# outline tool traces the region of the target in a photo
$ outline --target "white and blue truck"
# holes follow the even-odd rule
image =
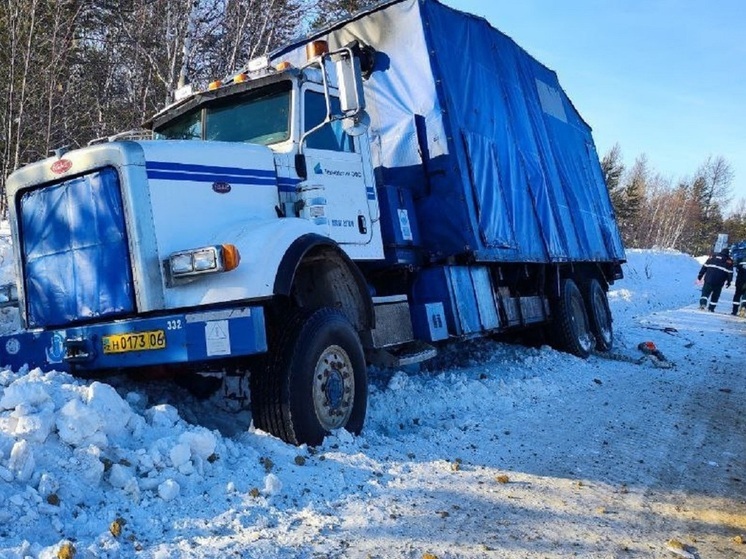
[[[249,63],[245,70],[176,101],[145,123],[146,135],[94,143],[23,167],[10,175],[6,182],[17,275],[16,287],[21,329],[0,338],[0,365],[69,371],[82,376],[131,371],[184,375],[207,371],[246,381],[255,426],[293,444],[316,444],[340,427],[357,434],[363,427],[368,395],[366,364],[399,365],[424,360],[448,340],[504,333],[518,329],[542,330],[551,345],[582,357],[611,348],[613,337],[607,290],[621,276],[625,254],[590,131],[550,70],[485,21],[432,0],[390,0]]]

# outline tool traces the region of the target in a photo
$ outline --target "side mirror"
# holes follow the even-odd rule
[[[343,118],[343,127],[346,133],[351,136],[357,136],[366,132],[370,119],[365,110],[365,102],[363,88],[363,79],[359,59],[349,51],[337,59],[335,63],[337,76],[341,111]]]
[[[358,58],[350,55],[349,51],[338,58],[335,63],[337,76],[340,100],[340,107],[344,117],[354,117],[365,108],[362,77]]]

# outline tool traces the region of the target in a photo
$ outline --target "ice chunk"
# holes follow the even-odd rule
[[[8,464],[8,467],[18,481],[28,481],[33,474],[35,467],[35,461],[31,447],[26,440],[19,440],[13,446]]]
[[[45,385],[31,378],[26,378],[22,377],[14,382],[6,388],[0,401],[0,409],[13,409],[20,404],[24,404],[30,406],[37,406],[51,400],[50,396]]]
[[[282,487],[282,483],[280,479],[274,474],[270,473],[265,478],[265,484],[263,493],[268,496],[277,494],[281,491]]]
[[[38,486],[37,490],[40,495],[45,498],[52,494],[56,493],[59,489],[59,483],[53,474],[46,472],[41,475]]]
[[[188,444],[180,443],[175,446],[171,449],[170,454],[171,461],[174,467],[178,469],[179,468],[190,460],[191,456],[191,450]]]
[[[79,448],[74,451],[74,457],[78,464],[78,469],[80,470],[81,480],[85,483],[87,487],[94,487],[98,486],[104,474],[105,467],[100,457],[101,451],[98,447],[92,445],[84,448]]]
[[[112,386],[99,382],[93,382],[88,389],[88,405],[92,410],[96,411],[103,420],[102,430],[109,436],[116,437],[126,434],[126,427],[132,414],[132,411],[129,405],[117,392]]]
[[[155,427],[173,427],[179,419],[178,411],[172,406],[165,404],[159,404],[148,409],[145,413],[146,418],[150,421],[151,425]]]
[[[104,422],[99,414],[94,410],[89,408],[79,400],[73,399],[63,406],[58,416],[56,423],[60,439],[66,443],[76,447],[86,444],[93,444],[99,446],[106,446],[107,442],[106,436],[102,431]]]
[[[126,466],[119,464],[113,464],[109,472],[109,483],[113,486],[121,489],[126,487],[128,484],[134,477],[132,469]]]
[[[43,443],[52,431],[55,423],[55,418],[52,410],[45,410],[39,413],[26,415],[19,414],[14,430],[14,434],[18,437],[34,442]]]
[[[180,491],[180,487],[178,483],[173,480],[169,479],[161,483],[158,487],[158,493],[161,498],[165,501],[170,501],[178,497]]]
[[[192,452],[203,460],[205,460],[215,453],[217,441],[215,435],[211,432],[205,429],[199,429],[201,430],[186,432],[179,437],[180,442],[188,444]]]

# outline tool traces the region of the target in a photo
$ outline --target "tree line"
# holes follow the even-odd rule
[[[699,166],[691,176],[676,180],[662,175],[653,168],[644,154],[639,156],[631,167],[625,168],[620,147],[617,143],[601,158],[601,166],[625,245],[629,248],[659,248],[674,249],[694,255],[710,254],[719,233],[728,234],[730,242],[746,241],[746,200],[741,199],[733,206],[731,191],[734,175],[731,165],[722,156],[709,156]]]
[[[249,61],[294,38],[373,4],[375,0],[0,0],[0,171],[0,214],[5,215],[6,205],[4,182],[9,173],[23,165],[47,156],[51,150],[63,146],[80,147],[95,139],[138,127],[143,121],[173,99],[174,91],[188,80],[199,87],[239,70]]]
[[[296,37],[375,4],[377,0],[0,0],[0,160],[0,216],[6,213],[4,178],[20,166],[47,156],[53,148],[83,146],[91,140],[138,127],[144,119],[171,101],[177,88],[188,81],[200,89],[210,81],[236,72],[251,60]],[[709,157],[690,178],[674,183],[657,173],[641,155],[629,170],[623,165],[620,148],[616,145],[600,162],[627,247],[666,247],[696,254],[707,252],[717,233],[728,232],[732,239],[746,239],[746,202],[742,202],[729,216],[724,214],[733,173],[725,159]]]

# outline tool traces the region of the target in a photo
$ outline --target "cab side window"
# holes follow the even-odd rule
[[[306,148],[319,149],[349,153],[354,152],[353,138],[344,132],[341,120],[337,120],[326,124],[321,128],[309,135],[306,140]],[[326,104],[324,94],[307,90],[304,95],[305,110],[304,115],[304,130],[310,130],[324,120],[326,116]],[[339,100],[333,97],[331,100],[332,104],[332,113],[340,114]]]

